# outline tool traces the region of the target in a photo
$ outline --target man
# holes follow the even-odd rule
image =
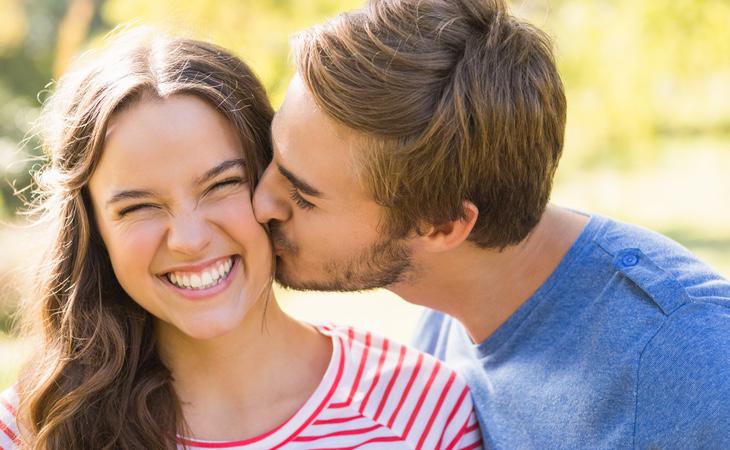
[[[730,448],[730,283],[674,242],[647,230],[548,204],[551,185],[563,144],[566,102],[548,36],[511,15],[501,0],[380,0],[300,34],[294,44],[297,73],[272,126],[274,157],[256,191],[254,204],[259,221],[270,224],[278,263],[276,276],[280,283],[297,289],[354,290],[384,286],[410,302],[429,307],[417,332],[416,345],[455,366],[470,383],[487,446],[502,448]]]

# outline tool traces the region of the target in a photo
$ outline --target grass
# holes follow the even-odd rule
[[[726,152],[727,144],[717,146],[710,142],[698,142],[670,145],[658,161],[651,166],[628,172],[608,169],[561,173],[556,181],[553,199],[556,203],[642,225],[663,233],[683,244],[712,265],[724,276],[730,278],[730,208],[725,206],[730,195],[730,184],[727,180],[727,170],[730,166],[730,152]],[[408,342],[413,331],[421,309],[398,299],[392,294],[383,290],[353,294],[331,293],[300,293],[278,289],[277,294],[283,308],[295,316],[308,321],[350,324],[376,332],[402,342]],[[0,292],[11,292],[22,276],[17,267],[29,266],[27,242],[39,240],[30,232],[7,229],[0,233],[0,246],[4,251],[4,258],[0,263],[0,283],[4,284]],[[16,377],[18,368],[28,351],[29,344],[0,334],[0,389],[10,385]],[[13,300],[5,297],[5,303]]]

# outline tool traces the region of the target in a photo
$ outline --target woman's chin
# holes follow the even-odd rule
[[[229,334],[241,327],[242,319],[239,318],[235,319],[230,315],[227,317],[199,317],[192,321],[166,321],[161,339],[166,340],[165,335],[175,335],[186,340],[190,339],[203,341],[212,340]]]

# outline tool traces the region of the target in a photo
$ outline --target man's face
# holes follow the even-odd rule
[[[272,127],[274,156],[255,190],[254,207],[257,220],[270,226],[277,262],[276,278],[282,285],[297,289],[334,290],[350,291],[387,286],[401,280],[411,266],[410,250],[406,239],[396,239],[381,235],[381,224],[385,219],[385,210],[374,201],[357,176],[358,152],[362,152],[362,138],[355,132],[334,122],[319,109],[301,79],[297,75],[291,83],[284,103],[276,115]]]

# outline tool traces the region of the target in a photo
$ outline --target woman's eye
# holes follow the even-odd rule
[[[244,183],[244,178],[239,177],[232,178],[226,179],[216,183],[209,187],[208,192],[214,191],[223,188],[231,186],[236,186],[240,185]]]
[[[157,206],[152,204],[137,204],[126,207],[122,209],[118,212],[119,217],[123,217],[128,214],[146,209],[158,208]]]

